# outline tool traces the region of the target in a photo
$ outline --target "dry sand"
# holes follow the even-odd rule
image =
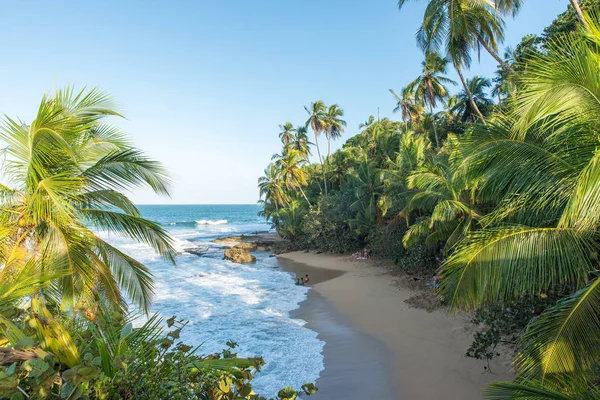
[[[310,318],[310,296],[299,312],[308,315],[303,316],[327,343],[324,351],[325,369],[317,383],[330,394],[320,393],[319,399],[400,399],[404,400],[423,399],[451,399],[462,400],[481,399],[483,389],[490,381],[511,379],[509,358],[505,356],[490,362],[492,374],[485,371],[486,362],[465,357],[466,350],[472,341],[473,329],[466,315],[449,316],[443,308],[431,312],[411,307],[405,301],[416,293],[397,284],[397,279],[386,269],[367,261],[357,261],[350,257],[298,252],[279,255],[286,269],[302,274],[308,273],[314,289],[326,302],[324,318]],[[346,325],[364,336],[355,336],[349,343],[339,330],[323,328],[323,320],[328,320],[327,311],[332,319],[338,312],[347,322],[334,322],[335,327]],[[364,376],[375,386],[382,386],[380,391],[374,388],[372,392],[356,392],[348,387],[365,385]],[[345,388],[346,392],[340,396],[333,395],[337,388]],[[349,348],[355,348],[356,357],[349,357]],[[388,390],[384,381],[390,383],[392,389]]]

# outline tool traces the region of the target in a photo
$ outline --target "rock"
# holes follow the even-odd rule
[[[183,252],[196,255],[198,256],[202,256],[206,254],[206,252],[207,254],[209,249],[206,247],[197,247],[193,248],[187,248],[183,249]]]
[[[234,246],[233,247],[233,248],[238,249],[245,250],[249,251],[254,250],[255,246],[253,243],[243,242],[241,243],[239,243]]]
[[[231,237],[217,238],[210,241],[212,242],[219,245],[224,248],[230,248],[240,243],[241,239],[241,236],[229,236]]]
[[[250,253],[248,248],[243,247],[239,247],[237,245],[232,248],[224,251],[224,258],[238,264],[252,263],[256,262],[256,258]]]

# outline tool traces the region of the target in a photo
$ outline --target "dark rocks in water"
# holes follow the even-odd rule
[[[256,262],[256,258],[250,253],[250,249],[252,249],[253,245],[249,243],[239,243],[232,248],[224,251],[224,258],[233,262],[241,264],[252,263]]]
[[[198,256],[202,256],[208,253],[209,250],[208,247],[197,247],[193,248],[187,248],[183,249],[183,252],[196,255]]]

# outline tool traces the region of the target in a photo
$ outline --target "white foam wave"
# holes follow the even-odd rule
[[[204,219],[195,221],[197,225],[221,225],[226,224],[229,222],[226,220],[207,220]]]

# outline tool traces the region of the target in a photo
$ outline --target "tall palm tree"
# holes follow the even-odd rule
[[[325,116],[325,132],[327,137],[328,143],[328,158],[331,153],[330,145],[332,140],[336,140],[342,137],[342,135],[346,126],[346,121],[342,120],[341,118],[344,114],[343,110],[336,104],[332,104],[328,109]]]
[[[483,115],[472,98],[465,78],[462,69],[470,67],[471,59],[471,51],[482,46],[509,72],[514,73],[513,69],[497,55],[495,51],[497,42],[503,40],[503,21],[500,15],[494,8],[494,2],[486,0],[430,0],[425,12],[423,23],[417,34],[417,40],[420,47],[424,50],[438,50],[443,47],[454,66],[474,110],[480,118],[482,123],[486,124]],[[398,5],[400,10],[408,0],[399,0]]]
[[[307,172],[302,167],[306,162],[296,150],[289,149],[277,157],[275,164],[278,168],[281,179],[281,182],[286,189],[290,191],[298,189],[299,190],[309,206],[311,206],[311,204],[303,189],[308,183],[307,178]]]
[[[409,85],[402,89],[401,96],[397,94],[394,90],[390,89],[389,90],[395,98],[396,106],[393,110],[394,113],[401,112],[401,117],[405,124],[405,131],[408,131],[409,123],[415,124],[419,122],[423,115],[423,106],[416,100],[414,92]]]
[[[449,55],[455,52],[451,49],[459,47],[462,54],[462,61],[470,60],[467,53],[471,50],[483,47],[503,68],[512,73],[515,71],[497,55],[497,43],[504,39],[503,21],[500,14],[496,10],[494,2],[489,0],[428,0],[429,2],[426,8],[422,26],[418,33],[418,42],[425,50],[436,50],[444,45]],[[400,10],[408,0],[399,0],[398,5]],[[506,11],[510,6],[506,5],[501,8]],[[452,59],[455,63],[460,59]]]
[[[295,129],[291,122],[286,122],[286,123],[282,125],[278,125],[281,131],[279,134],[279,138],[280,138],[284,146],[287,146],[294,141],[295,137]]]
[[[311,143],[308,138],[307,130],[305,126],[298,126],[295,130],[296,134],[292,143],[291,142],[291,147],[300,154],[303,159],[304,159],[310,164],[309,157],[311,153],[310,148]]]
[[[414,91],[414,96],[423,103],[429,105],[433,120],[433,128],[437,149],[440,145],[436,127],[434,109],[438,101],[442,101],[448,96],[448,91],[445,85],[450,84],[455,84],[455,82],[444,76],[446,72],[447,60],[441,57],[435,52],[428,51],[425,55],[425,59],[422,63],[422,74],[408,85],[409,91]]]
[[[482,124],[486,125],[485,117],[479,108],[469,87],[468,82],[462,73],[462,62],[456,61],[454,64],[455,68],[463,86],[464,93],[466,94],[470,105],[479,119]]]
[[[98,295],[125,309],[126,305],[121,289],[139,308],[148,311],[153,293],[152,273],[144,265],[125,254],[98,236],[94,230],[106,230],[146,244],[172,262],[175,254],[169,235],[158,225],[141,217],[137,208],[122,191],[146,186],[161,194],[168,194],[168,178],[162,166],[133,147],[123,133],[106,122],[107,117],[120,116],[113,108],[110,97],[98,89],[75,91],[70,87],[43,97],[35,117],[28,126],[9,117],[5,117],[0,130],[0,138],[7,146],[2,150],[6,156],[3,173],[9,183],[0,187],[0,254],[7,256],[0,274],[0,280],[7,279],[29,261],[40,262],[46,271],[65,270],[67,275],[53,282],[53,289],[45,293],[64,308],[70,308],[79,300],[96,301]],[[14,257],[25,251],[26,257]]]
[[[327,197],[327,190],[326,175],[323,160],[321,156],[318,139],[321,133],[325,131],[326,127],[326,118],[327,108],[323,101],[319,100],[318,101],[311,103],[309,107],[305,107],[305,109],[309,115],[309,117],[305,125],[306,128],[311,127],[314,133],[315,139],[315,145],[317,149],[317,153],[322,172],[324,187],[324,192]]]
[[[467,86],[472,97],[473,101],[476,105],[478,110],[486,112],[490,111],[493,103],[486,92],[491,86],[491,82],[487,78],[476,76],[467,80]],[[453,108],[452,111],[461,115],[464,122],[469,121],[474,122],[478,119],[477,111],[473,108],[466,90],[462,90],[457,96],[457,102]]]

